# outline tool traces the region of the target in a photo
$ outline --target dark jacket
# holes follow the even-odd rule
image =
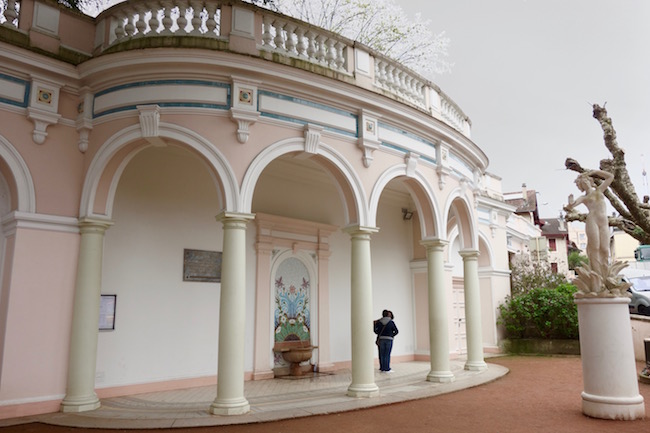
[[[375,322],[374,327],[374,333],[377,334],[379,339],[388,339],[393,340],[393,337],[397,335],[399,331],[398,330],[393,320],[388,317],[383,317]]]

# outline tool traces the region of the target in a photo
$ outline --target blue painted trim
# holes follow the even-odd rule
[[[420,142],[425,144],[435,149],[437,145],[419,136],[409,132],[387,124],[382,122],[378,122],[378,127],[380,127],[400,134]]]
[[[0,102],[24,108],[28,106],[31,87],[29,82],[18,78],[0,73],[0,79],[17,83],[24,85],[25,89],[24,96],[22,103],[18,101],[10,99],[0,97]]]
[[[93,100],[93,106],[92,108],[93,118],[99,117],[117,112],[126,111],[136,109],[136,105],[123,106],[103,111],[99,113],[95,113],[95,101],[97,97],[121,90],[131,88],[173,84],[181,86],[188,85],[196,85],[210,87],[218,87],[227,89],[227,99],[226,104],[192,103],[176,102],[154,102],[150,103],[163,107],[186,107],[207,108],[223,110],[228,110],[231,106],[232,96],[231,85],[226,83],[197,80],[152,80],[125,84],[106,89],[95,94]]]
[[[221,110],[227,110],[230,108],[225,105],[210,104],[194,103],[161,103],[157,102],[154,104],[163,107],[176,107],[199,108],[205,108]],[[119,107],[94,114],[92,118],[96,118],[113,113],[137,109],[137,105],[131,105],[127,106]]]
[[[357,138],[356,134],[352,132],[340,129],[335,128],[315,122],[311,121],[307,121],[300,119],[293,118],[288,116],[276,115],[278,114],[264,112],[260,112],[261,116],[275,119],[289,122],[304,125],[311,124],[315,124],[321,126],[326,130],[355,138]]]
[[[315,102],[273,92],[262,90],[258,92],[258,103],[257,110],[262,116],[304,125],[311,123],[321,126],[326,130],[347,136],[357,138],[359,137],[359,116],[353,113]],[[260,99],[261,94],[273,98],[283,100],[329,112],[353,119],[355,123],[355,132],[352,132],[311,121],[307,121],[287,116],[280,115],[263,111],[260,108]]]
[[[409,152],[408,150],[392,144],[384,142],[381,142],[381,146],[386,147],[391,149],[396,150],[400,152],[405,154]]]
[[[402,153],[406,154],[410,152],[409,150],[403,148],[389,143],[383,142],[381,142],[381,146],[396,150]],[[426,161],[435,165],[436,163],[435,159],[428,157],[429,156],[420,155],[420,159],[424,161]]]
[[[432,164],[437,164],[435,158],[431,158],[427,156],[422,156],[421,154],[420,159],[421,159],[431,163]]]
[[[358,123],[358,115],[353,113],[336,108],[326,105],[286,95],[276,93],[268,91],[261,90],[258,95],[265,95],[273,98],[292,102],[298,104],[334,113],[340,115],[348,117],[354,119]],[[259,97],[258,100],[258,111],[260,111],[259,108]]]

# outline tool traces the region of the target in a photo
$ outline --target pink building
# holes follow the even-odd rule
[[[289,371],[277,345],[296,340],[316,347],[301,369],[352,369],[349,396],[373,397],[379,392],[374,380],[376,353],[371,324],[385,307],[394,312],[400,331],[393,350],[394,361],[421,360],[431,362],[430,382],[452,381],[449,358],[466,355],[466,369],[484,370],[483,350],[498,350],[495,310],[510,290],[505,222],[511,210],[494,192],[494,177],[486,177],[487,156],[470,137],[470,122],[457,105],[433,83],[362,45],[309,25],[238,1],[125,2],[92,18],[64,8],[49,0],[10,0],[0,16],[0,210],[2,229],[0,308],[0,417],[96,409],[104,397],[209,384],[217,386],[217,398],[209,409],[214,414],[242,414],[250,409],[243,390],[244,380],[270,380]]]

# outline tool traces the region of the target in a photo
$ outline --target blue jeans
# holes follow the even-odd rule
[[[392,349],[393,344],[393,340],[389,339],[379,339],[379,344],[378,348],[379,352],[380,370],[383,371],[390,371],[390,357]]]

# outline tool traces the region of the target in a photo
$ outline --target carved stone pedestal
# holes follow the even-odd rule
[[[597,298],[579,298],[575,300],[578,307],[581,355],[582,359],[584,390],[582,394],[582,410],[585,415],[596,418],[607,419],[632,420],[645,417],[644,399],[639,393],[628,305],[629,297],[599,297]]]

